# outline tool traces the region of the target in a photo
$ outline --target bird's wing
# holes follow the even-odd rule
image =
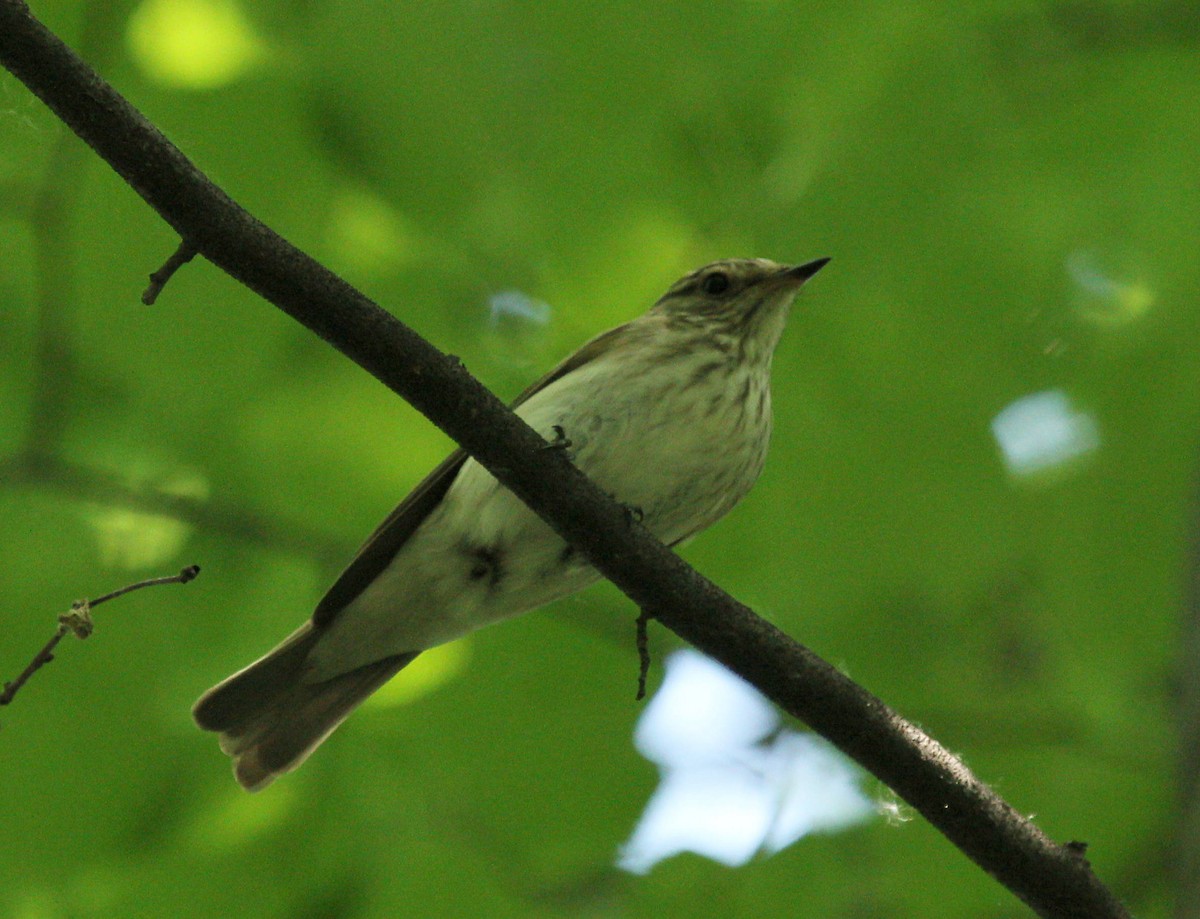
[[[416,486],[367,539],[349,564],[319,603],[313,615],[313,623],[318,628],[326,626],[370,584],[390,563],[400,549],[444,497],[467,458],[466,452],[460,448],[453,452]],[[546,375],[523,391],[509,406],[514,409],[549,385],[608,351],[615,341],[625,334],[628,326],[620,326],[594,338],[572,354]]]

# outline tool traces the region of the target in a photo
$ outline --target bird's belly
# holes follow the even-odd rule
[[[468,460],[441,502],[375,580],[339,614],[311,657],[318,674],[333,675],[391,654],[430,648],[489,624],[535,608],[588,586],[599,575],[540,519],[472,458]],[[562,431],[571,460],[604,490],[629,507],[664,543],[677,544],[719,519],[748,491],[761,469],[769,431],[769,411],[754,418],[746,414],[744,394],[734,390],[727,397],[703,402],[681,398],[667,387],[660,392],[610,392],[605,399],[579,398],[532,399],[517,412],[552,443]]]

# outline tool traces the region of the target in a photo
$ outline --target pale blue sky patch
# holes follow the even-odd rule
[[[668,658],[662,687],[648,705],[635,730],[635,744],[640,752],[660,767],[661,780],[633,834],[619,853],[617,866],[634,873],[645,873],[661,860],[683,852],[693,852],[730,866],[742,865],[759,853],[774,854],[810,832],[842,829],[865,820],[876,809],[860,789],[861,772],[822,739],[783,727],[776,709],[752,687],[720,665],[695,651],[680,651]]]
[[[1063,391],[1055,389],[1024,396],[1009,404],[994,417],[991,427],[1008,471],[1017,476],[1029,476],[1062,466],[1096,449],[1100,442],[1098,425],[1090,414],[1077,410]]]

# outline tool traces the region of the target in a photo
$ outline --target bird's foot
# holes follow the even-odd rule
[[[543,445],[542,449],[547,450],[567,450],[573,445],[572,441],[567,437],[563,426],[555,424],[551,426],[554,434],[554,438]]]

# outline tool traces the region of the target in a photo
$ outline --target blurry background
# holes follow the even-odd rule
[[[933,733],[1057,840],[1085,840],[1098,873],[1143,917],[1173,916],[1180,837],[1196,832],[1179,800],[1181,707],[1196,682],[1195,658],[1184,654],[1189,518],[1200,416],[1197,289],[1200,14],[1186,2],[544,3],[297,0],[39,0],[32,7],[236,198],[509,397],[592,334],[639,314],[680,274],[715,257],[834,258],[804,293],[776,359],[776,436],[764,479],[736,513],[684,552],[697,567]],[[21,670],[71,600],[200,563],[194,584],[143,591],[101,608],[89,643],[70,641],[0,717],[0,915],[29,919],[105,916],[425,916],[1018,917],[1028,912],[874,781],[841,768],[795,724],[781,730],[769,710],[739,717],[741,749],[705,755],[741,770],[765,833],[718,857],[746,803],[717,818],[695,811],[692,852],[657,861],[633,835],[677,745],[637,738],[635,608],[608,586],[425,656],[293,775],[253,798],[236,788],[212,738],[193,729],[188,708],[199,691],[261,653],[304,618],[359,541],[451,446],[427,421],[310,334],[199,259],[183,269],[151,309],[137,297],[177,241],[150,210],[10,76],[0,88],[0,681]],[[783,822],[797,794],[849,803],[813,836]],[[653,629],[653,688],[676,669],[673,636]],[[794,769],[763,757],[784,745],[809,765]]]

